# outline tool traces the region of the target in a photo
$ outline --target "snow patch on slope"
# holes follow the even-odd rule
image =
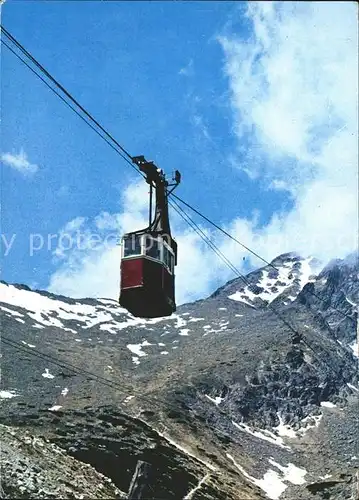
[[[285,449],[290,450],[290,447],[284,444],[284,442],[282,438],[269,431],[264,429],[262,430],[256,430],[252,429],[247,425],[243,423],[237,423],[232,420],[232,424],[241,431],[249,434],[255,437],[269,442],[280,447]]]
[[[256,300],[255,299],[259,296],[252,292],[246,287],[242,293],[242,291],[238,291],[228,296],[229,299],[245,303],[245,304],[251,306],[249,307],[254,307],[252,303],[250,301]]]
[[[274,427],[274,431],[280,436],[283,437],[296,438],[297,434],[295,430],[289,425],[288,424],[284,424],[284,422],[281,416],[278,411],[277,415],[279,419],[279,425],[276,427]]]
[[[273,432],[266,429],[254,429],[244,423],[238,423],[232,420],[232,424],[241,431],[253,436],[254,437],[268,442],[284,449],[291,450],[290,446],[286,444],[283,438],[297,439],[303,436],[311,429],[317,428],[321,421],[323,415],[311,415],[301,420],[301,427],[297,430],[293,429],[289,424],[285,424],[280,414],[276,413],[279,419],[279,425],[273,428]],[[322,406],[328,406],[327,404]]]
[[[21,342],[28,347],[33,348],[37,347],[33,344],[27,343],[27,342],[22,340]]]
[[[350,347],[352,350],[355,357],[359,357],[359,348],[358,341],[355,341],[354,343],[350,345]]]
[[[336,407],[336,405],[329,401],[322,401],[320,404],[321,407],[334,408]]]
[[[158,434],[158,435],[162,437],[172,445],[187,455],[202,463],[204,465],[209,469],[216,472],[216,468],[211,464],[201,459],[179,444],[173,440],[168,436],[156,429],[154,429]]]
[[[285,482],[297,485],[305,484],[305,479],[304,478],[307,473],[307,471],[298,467],[291,463],[286,466],[282,466],[272,459],[269,459],[269,463],[278,469],[279,469],[280,473],[270,468],[264,475],[262,479],[258,479],[248,474],[242,466],[236,462],[233,456],[227,453],[226,455],[233,463],[238,470],[250,481],[264,491],[268,498],[272,500],[278,500],[282,494],[287,489],[288,485]]]
[[[51,407],[47,409],[50,411],[55,411],[55,412],[60,410],[63,407],[60,405],[54,405]]]
[[[206,394],[205,393],[205,397],[215,404],[217,406],[225,399],[223,398],[218,396],[214,398],[213,398],[210,396]]]
[[[10,399],[18,396],[18,394],[16,393],[17,392],[12,390],[8,391],[4,390],[0,390],[0,399]]]
[[[141,357],[147,356],[147,352],[146,354],[142,349],[142,347],[149,346],[153,345],[146,340],[145,339],[142,343],[138,344],[127,344],[127,346],[126,346],[132,353],[136,355],[132,357],[132,359],[135,364],[139,364],[139,362],[138,358]]]
[[[7,313],[8,313],[19,318],[25,317],[24,316],[24,315],[16,311],[3,306],[0,306],[0,309]]]
[[[313,270],[310,264],[314,258],[310,257],[300,261],[298,260],[294,261],[289,259],[280,266],[274,269],[262,269],[260,278],[257,282],[243,288],[228,296],[229,299],[241,302],[253,307],[255,299],[260,299],[269,304],[289,288],[291,289],[291,295],[285,298],[291,301],[295,300],[298,294],[308,282],[314,281],[313,274]],[[254,286],[260,291],[256,294],[251,290]],[[300,268],[294,267],[299,264]],[[275,272],[275,277],[272,276]]]
[[[100,324],[100,329],[115,333],[123,329],[131,326],[142,325],[148,323],[152,324],[165,318],[150,320],[145,320],[141,318],[134,318],[124,309],[119,306],[113,307],[116,302],[100,300],[100,304],[105,302],[108,305],[93,305],[77,303],[71,304],[31,291],[0,283],[1,301],[6,304],[21,308],[27,311],[27,315],[37,323],[36,327],[52,326],[76,333],[73,329],[64,327],[62,320],[68,321],[71,320],[77,323],[82,329],[88,329]],[[14,315],[23,317],[23,315],[2,306],[0,308]],[[125,317],[125,321],[120,322],[114,319],[118,317]],[[107,303],[111,302],[112,307]]]
[[[41,374],[44,378],[53,379],[54,377],[55,376],[50,373],[48,368],[45,368],[45,372]]]

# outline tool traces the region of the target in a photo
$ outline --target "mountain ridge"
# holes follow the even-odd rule
[[[355,480],[359,452],[356,436],[358,395],[357,348],[357,307],[354,300],[359,294],[358,266],[356,259],[341,259],[325,266],[314,274],[302,273],[304,259],[291,253],[282,255],[271,261],[285,270],[286,287],[278,284],[280,272],[266,266],[245,276],[257,298],[248,294],[239,278],[229,282],[205,299],[180,306],[174,316],[149,320],[134,318],[110,299],[71,299],[2,283],[0,304],[2,332],[18,346],[3,345],[3,385],[0,423],[15,429],[22,427],[42,439],[49,439],[77,460],[86,462],[113,481],[122,492],[127,491],[131,470],[119,481],[112,468],[104,470],[96,458],[93,436],[102,439],[103,453],[121,469],[129,462],[134,469],[134,457],[144,459],[151,449],[162,449],[161,439],[166,439],[165,447],[185,454],[182,458],[168,458],[171,470],[184,475],[184,497],[192,492],[190,498],[271,498],[275,499],[326,498],[350,498]],[[161,496],[180,498],[177,486],[163,483],[156,474],[150,487]],[[114,436],[118,421],[135,436],[122,451]],[[31,355],[31,350],[38,350],[63,362],[63,367]],[[158,437],[152,442],[145,427],[137,427],[137,422],[144,421]],[[322,451],[315,464],[310,456],[314,442]],[[71,373],[66,363],[79,367],[79,373]],[[99,378],[91,381],[86,374],[88,370]],[[155,467],[159,471],[170,470],[163,464]],[[102,377],[111,382],[106,387],[101,385]],[[110,435],[101,421],[109,424]],[[239,300],[230,298],[239,291]],[[88,436],[82,431],[87,426],[90,430]],[[136,442],[143,443],[138,452]],[[154,465],[156,454],[149,459]]]

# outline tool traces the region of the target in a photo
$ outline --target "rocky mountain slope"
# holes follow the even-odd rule
[[[249,274],[244,282],[240,279],[232,280],[207,299],[184,305],[172,317],[147,320],[132,317],[113,300],[71,299],[33,291],[24,286],[0,283],[0,299],[2,343],[1,430],[5,445],[2,461],[2,486],[6,497],[41,498],[125,497],[138,459],[152,464],[144,498],[179,499],[356,499],[357,469],[359,464],[358,419],[358,348],[357,323],[359,292],[359,268],[356,254],[323,267],[314,259],[303,259],[293,254],[284,254],[270,264]]]

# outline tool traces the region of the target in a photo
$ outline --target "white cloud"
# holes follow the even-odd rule
[[[57,190],[56,195],[60,197],[65,197],[69,195],[70,194],[70,190],[69,186],[65,185],[63,185]]]
[[[357,48],[356,5],[351,4],[304,2],[300,3],[288,2],[275,3],[263,2],[250,2],[247,15],[253,26],[253,36],[251,41],[242,41],[234,36],[221,37],[220,41],[226,56],[226,69],[232,93],[232,101],[236,122],[236,130],[239,137],[250,130],[254,132],[253,143],[273,156],[288,155],[300,161],[317,161],[323,144],[344,125],[357,128],[357,113],[355,105],[357,101]],[[318,154],[313,153],[314,148],[318,150]],[[283,169],[285,165],[277,164]]]
[[[357,8],[354,3],[324,2],[249,2],[246,16],[252,27],[251,39],[241,40],[235,33],[218,38],[225,55],[225,69],[231,92],[231,101],[240,154],[246,158],[244,170],[269,188],[289,191],[293,197],[294,207],[290,213],[280,215],[276,213],[269,225],[258,232],[253,226],[253,235],[248,242],[256,240],[259,246],[266,241],[265,255],[273,257],[279,241],[280,251],[293,250],[315,254],[324,259],[344,255],[356,247],[358,230],[358,205],[357,196],[358,152],[357,147],[358,125],[358,53]]]
[[[180,69],[178,74],[180,75],[189,77],[194,75],[194,68],[193,59],[190,59],[190,60],[186,66],[185,66]]]
[[[268,260],[284,252],[296,251],[305,256],[314,255],[325,261],[333,257],[342,257],[357,247],[358,221],[357,179],[358,91],[357,73],[358,69],[356,11],[355,3],[305,2],[282,2],[275,4],[268,2],[249,2],[247,16],[252,29],[250,38],[242,40],[235,34],[228,34],[219,39],[225,55],[225,71],[231,91],[231,103],[240,156],[233,152],[231,164],[243,164],[243,154],[246,159],[244,167],[261,188],[286,190],[292,199],[293,207],[289,212],[276,211],[266,226],[258,226],[258,213],[247,220],[237,218],[224,228]],[[95,250],[77,249],[67,252],[60,266],[51,278],[49,290],[71,296],[103,296],[118,298],[120,270],[120,251],[113,238],[110,245],[99,245]],[[233,277],[233,273],[178,218],[173,217],[173,232],[179,244],[179,262],[176,275],[177,303],[198,299],[210,293],[215,287]],[[147,226],[147,184],[143,183],[128,186],[123,194],[121,212],[117,214],[102,213],[92,221],[87,221],[81,229],[89,240],[92,229],[103,235],[117,234]],[[243,257],[253,265],[262,265],[261,261],[250,256],[246,250],[222,236],[205,230],[209,237],[215,240],[224,254],[242,271]]]
[[[203,136],[206,139],[210,141],[212,140],[208,130],[208,128],[204,121],[203,117],[199,114],[194,114],[191,120],[193,124],[200,132]]]
[[[56,248],[53,252],[58,268],[51,277],[48,288],[51,292],[74,297],[108,297],[116,299],[119,294],[120,272],[120,247],[117,242],[125,232],[146,227],[148,223],[147,216],[148,204],[147,185],[143,182],[129,185],[122,195],[122,211],[114,215],[104,211],[91,221],[80,217],[76,218],[68,223],[59,232],[59,236],[67,234],[62,247],[60,237]],[[197,234],[193,233],[178,215],[174,213],[172,219],[172,229],[179,246],[179,264],[176,270],[176,294],[178,303],[195,300],[207,294],[214,286],[222,283],[222,279],[231,277],[229,270],[223,269],[223,265],[212,253]],[[95,244],[90,246],[96,236]],[[69,237],[73,244],[69,246]],[[210,237],[209,231],[204,229]]]
[[[290,189],[287,183],[283,180],[273,179],[269,185],[268,187],[273,189],[275,190],[290,191]]]
[[[25,175],[32,174],[36,173],[38,169],[38,165],[30,163],[28,160],[27,154],[21,149],[18,154],[4,153],[1,154],[1,161],[5,164]]]
[[[118,244],[121,235],[128,231],[146,227],[147,218],[145,214],[147,207],[147,196],[148,186],[144,183],[129,185],[122,195],[123,212],[117,214],[101,213],[92,220],[78,217],[67,223],[59,232],[58,244],[53,253],[58,266],[57,271],[51,276],[48,289],[53,292],[74,297],[106,297],[117,298],[119,293],[120,267],[120,248]],[[61,240],[62,234],[67,236]]]
[[[53,253],[56,258],[59,259],[65,258],[66,254],[66,251],[73,247],[75,244],[77,247],[81,244],[73,242],[76,241],[76,237],[80,232],[81,228],[84,228],[87,218],[79,216],[65,224],[65,225],[54,238],[57,243],[57,247],[55,249]],[[51,240],[51,245],[53,244],[53,240]]]
[[[120,272],[120,247],[114,246],[107,248],[102,248],[95,251],[89,251],[81,253],[73,250],[68,258],[51,277],[48,289],[52,292],[76,298],[85,297],[105,297],[117,299],[119,294]]]
[[[86,221],[86,219],[85,217],[81,217],[79,216],[72,220],[67,223],[62,230],[64,233],[71,232],[78,230],[82,227]]]

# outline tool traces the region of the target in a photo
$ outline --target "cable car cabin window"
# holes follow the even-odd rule
[[[145,243],[145,254],[150,257],[157,260],[161,260],[161,246],[162,246],[159,240],[155,239],[150,236],[146,236]]]
[[[128,257],[134,255],[141,255],[141,236],[139,235],[133,235],[124,239],[124,257]]]
[[[166,266],[171,273],[173,273],[173,268],[174,258],[172,254],[164,244],[163,249],[163,261]]]
[[[164,245],[163,252],[163,261],[167,268],[168,266],[169,268],[169,254],[168,250]]]
[[[169,269],[172,274],[174,270],[174,256],[169,251]]]

